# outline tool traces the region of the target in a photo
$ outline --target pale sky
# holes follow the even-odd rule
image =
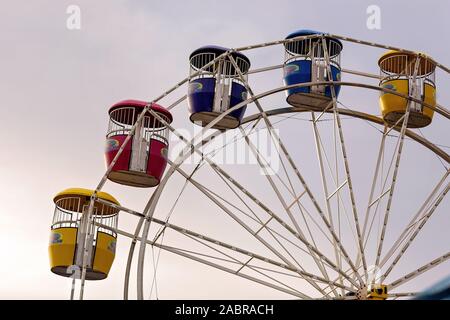
[[[188,56],[195,48],[208,44],[236,47],[282,39],[291,32],[300,29],[312,29],[424,52],[445,65],[450,66],[448,35],[450,2],[446,1],[371,1],[362,0],[342,1],[112,1],[101,0],[18,1],[2,0],[0,27],[0,78],[2,155],[0,159],[0,233],[1,273],[0,299],[65,299],[69,297],[70,281],[50,273],[47,250],[54,196],[58,191],[70,187],[95,188],[105,171],[103,154],[109,107],[121,99],[140,99],[150,101],[188,75]],[[158,297],[164,299],[190,298],[194,299],[219,298],[293,298],[288,295],[163,251],[157,273]],[[407,223],[445,170],[434,154],[407,140],[398,187],[398,201],[393,204],[389,241]],[[192,186],[187,187],[170,221],[245,248],[264,251],[260,245]],[[363,121],[346,120],[344,124],[354,182],[362,196],[356,201],[363,207],[367,198],[380,136]],[[392,280],[449,251],[449,201],[445,199],[409,254],[392,274]],[[311,126],[306,122],[292,120],[280,128],[282,139],[304,167],[313,187],[321,191]],[[119,238],[116,259],[108,279],[87,284],[86,294],[87,299],[121,299],[129,239]],[[377,73],[377,60],[384,50],[345,43],[341,61],[345,68]],[[277,209],[281,208],[269,186],[255,165],[225,167],[253,192]],[[378,115],[378,93],[359,89],[342,88],[340,99],[346,106]],[[141,212],[152,191],[127,187],[108,182],[103,190],[111,193],[125,206]],[[437,115],[431,126],[422,130],[425,136],[448,152],[449,125]],[[176,174],[166,187],[156,213],[163,220],[185,182]],[[248,53],[255,68],[283,63],[283,50],[280,46]],[[277,71],[249,78],[256,93],[282,85],[282,72]],[[448,261],[404,290],[421,290],[450,273]],[[175,127],[192,133],[193,128],[188,119],[187,103],[183,102],[173,111]],[[450,99],[448,75],[441,71],[437,73],[438,102],[448,108]],[[195,177],[226,197],[229,189],[212,176],[206,165]],[[381,30],[368,30],[366,8],[373,4],[381,8]],[[78,5],[81,10],[81,30],[67,30],[68,5]],[[270,109],[288,106],[283,93],[262,100],[264,107]],[[133,232],[137,219],[121,214],[119,224],[121,229]],[[152,281],[151,247],[147,249],[146,298]],[[167,105],[181,97],[188,89],[184,87],[160,103]],[[132,274],[133,287],[131,296],[135,297],[135,265]],[[247,115],[255,113],[257,108],[253,105],[248,108]],[[362,79],[343,74],[347,81]],[[174,244],[181,244],[180,240],[167,238]]]

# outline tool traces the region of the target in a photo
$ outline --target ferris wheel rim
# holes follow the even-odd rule
[[[271,115],[277,111],[288,112],[305,112],[305,110],[303,110],[296,108],[276,108],[278,109],[273,109],[269,111],[266,112],[270,115]],[[257,113],[248,117],[243,120],[243,124],[252,121],[256,120],[257,118],[261,116],[261,113]],[[222,131],[216,131],[215,135],[218,135],[225,133]],[[210,139],[206,139],[207,141]],[[214,135],[215,134],[212,134],[210,135]],[[350,111],[355,111],[353,110],[352,110]],[[203,142],[202,142],[200,143],[205,143]]]
[[[408,129],[406,135],[410,138],[421,144],[434,153],[440,157],[448,163],[450,163],[450,155],[429,140],[414,133],[412,130]],[[354,109],[343,108],[339,108],[339,113],[356,118],[372,122],[381,126],[385,124],[382,118],[375,116],[371,114],[361,112]],[[312,111],[305,108],[293,107],[279,107],[281,108],[276,108],[266,111],[267,116],[275,116],[284,114],[295,113],[307,113]],[[247,117],[243,119],[242,124],[245,124],[256,120],[261,117],[261,113],[257,113]],[[332,109],[325,111],[328,113],[332,113]],[[393,128],[394,131],[400,128]]]

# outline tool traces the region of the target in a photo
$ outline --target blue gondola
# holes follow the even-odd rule
[[[189,110],[191,114],[190,119],[193,123],[203,126],[207,125],[219,115],[235,105],[247,100],[247,90],[234,65],[229,57],[224,57],[196,75],[191,78],[188,91],[188,100]],[[192,52],[189,58],[190,62],[191,76],[193,74],[230,49],[217,46],[204,46]],[[235,128],[239,126],[245,113],[246,105],[245,105],[227,115],[212,128],[224,130]],[[236,52],[231,54],[239,68],[245,80],[247,80],[247,73],[250,67],[250,61],[245,55]]]
[[[327,63],[325,57],[325,52],[321,38],[312,38],[294,41],[285,44],[284,85],[290,85],[306,83],[310,82],[314,83],[328,81]],[[323,85],[313,85],[308,87],[292,88],[287,91],[287,101],[291,106],[314,110],[323,110],[328,106],[332,98],[331,87]],[[337,39],[326,36],[326,44],[329,57],[333,81],[340,81],[340,54],[342,50],[342,43]],[[309,30],[299,30],[288,35],[285,39],[290,39],[302,36],[317,35],[323,34],[320,32]],[[335,86],[336,98],[340,90],[340,86]]]

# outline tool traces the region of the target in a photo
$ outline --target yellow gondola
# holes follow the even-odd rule
[[[77,250],[83,246],[85,235],[82,226],[85,222],[83,218],[88,209],[91,197],[95,191],[81,188],[71,188],[60,192],[54,197],[55,209],[51,230],[49,249],[49,254],[51,271],[58,275],[68,277],[72,276],[75,266],[80,266],[82,259],[82,250]],[[93,219],[95,225],[91,226],[91,238],[87,240],[89,256],[88,258],[86,280],[100,280],[106,278],[114,260],[117,235],[116,231],[118,218],[118,210],[102,203],[94,202]],[[108,193],[102,192],[98,192],[97,197],[113,204],[120,205],[118,201]]]
[[[436,105],[436,96],[435,73],[436,64],[424,54],[420,54],[406,53],[398,51],[389,51],[381,56],[378,62],[380,69],[381,77],[380,86],[387,89],[393,90],[403,95],[407,96],[411,95],[419,101],[411,101],[410,112],[407,125],[410,128],[420,128],[429,125],[432,121],[434,111],[433,109]],[[384,121],[390,125],[396,124],[405,115],[408,104],[408,99],[388,92],[382,92],[380,98],[380,106]],[[419,63],[415,81],[414,80],[415,63],[418,58]],[[412,92],[413,87],[416,89]]]

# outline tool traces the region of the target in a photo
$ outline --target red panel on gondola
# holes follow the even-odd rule
[[[126,139],[127,135],[117,135],[107,139],[106,143],[105,158],[108,167],[110,165],[117,153],[119,149]],[[119,157],[112,170],[112,171],[125,170],[125,171],[129,170],[129,166],[131,155],[131,139],[130,139]]]
[[[167,145],[159,140],[151,139],[150,145],[149,158],[147,169],[148,174],[155,177],[159,182],[165,169],[167,162]]]

